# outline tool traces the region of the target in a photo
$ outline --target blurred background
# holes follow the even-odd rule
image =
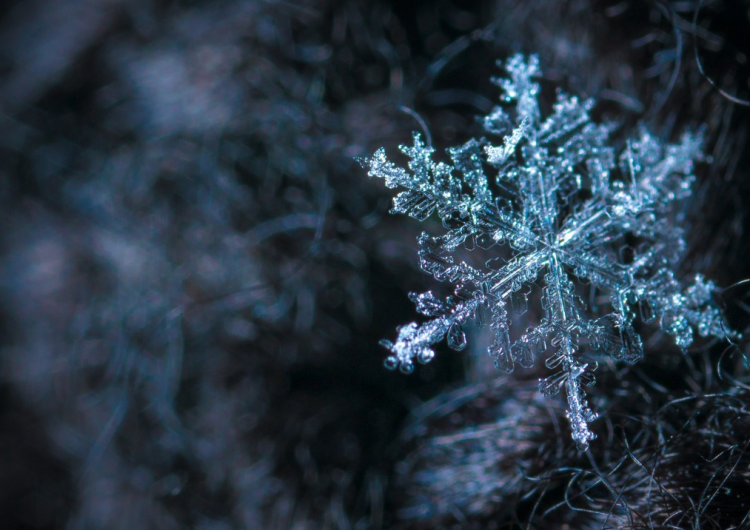
[[[710,164],[703,164],[684,216],[689,248],[680,276],[701,272],[725,288],[749,277],[750,4],[746,1],[550,0],[417,1],[357,0],[6,0],[0,8],[0,527],[4,529],[102,529],[665,528],[744,528],[750,526],[750,407],[745,344],[701,343],[683,354],[659,333],[643,328],[646,358],[633,368],[602,366],[590,400],[603,417],[592,426],[599,436],[588,453],[578,453],[569,438],[563,402],[538,396],[535,369],[502,376],[487,362],[482,330],[471,330],[470,348],[459,354],[442,347],[437,360],[408,376],[384,370],[380,341],[417,316],[406,294],[436,287],[418,268],[415,237],[425,228],[412,219],[388,216],[391,194],[354,161],[384,145],[390,154],[425,124],[438,151],[482,134],[477,118],[497,104],[496,61],[518,51],[539,54],[547,93],[556,87],[597,100],[596,119],[620,121],[628,135],[639,122],[672,141],[685,129],[705,126]],[[729,324],[740,331],[748,326],[747,285],[739,284],[721,295]]]

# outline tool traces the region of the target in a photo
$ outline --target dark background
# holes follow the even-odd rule
[[[689,250],[678,275],[702,272],[725,288],[750,276],[748,227],[750,88],[750,6],[747,2],[536,0],[461,2],[313,1],[5,0],[0,15],[0,529],[460,528],[746,528],[750,522],[750,410],[745,345],[702,342],[685,354],[645,326],[646,359],[632,369],[604,366],[590,400],[604,417],[592,426],[599,436],[587,454],[576,451],[569,438],[561,400],[545,400],[536,393],[537,370],[500,376],[485,359],[482,331],[471,331],[470,348],[459,354],[441,349],[437,359],[408,377],[385,370],[379,340],[416,316],[405,293],[436,287],[418,268],[415,237],[424,228],[411,219],[387,216],[391,194],[353,160],[383,146],[392,154],[424,120],[439,151],[482,133],[476,120],[497,102],[495,61],[518,51],[540,54],[547,106],[558,87],[597,100],[596,119],[621,121],[626,135],[640,122],[665,139],[675,140],[684,129],[704,125],[712,163],[699,166],[695,192],[684,208]],[[737,285],[721,296],[730,326],[746,328],[745,285]]]

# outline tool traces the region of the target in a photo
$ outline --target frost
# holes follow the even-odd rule
[[[482,122],[487,133],[501,141],[480,139],[446,150],[453,164],[432,161],[433,150],[415,132],[413,146],[399,147],[409,159],[408,171],[389,162],[382,148],[362,163],[371,176],[382,177],[389,188],[404,188],[394,199],[392,213],[404,213],[422,222],[436,212],[447,232],[436,237],[423,232],[418,239],[420,267],[440,281],[452,283],[456,292],[443,302],[431,293],[409,295],[429,321],[400,326],[396,342],[382,341],[391,353],[385,365],[409,373],[417,362],[428,362],[435,356],[431,346],[444,339],[453,350],[464,350],[467,341],[464,326],[488,313],[495,338],[488,350],[498,368],[510,373],[517,364],[529,368],[542,355],[552,375],[540,380],[539,389],[546,397],[565,391],[573,439],[582,451],[595,436],[588,426],[598,415],[589,408],[583,388],[594,384],[598,357],[633,364],[643,357],[642,340],[632,325],[639,314],[643,322],[658,322],[683,350],[692,344],[695,328],[701,336],[732,337],[711,297],[717,287],[699,274],[688,284],[673,275],[686,247],[677,216],[677,202],[690,196],[694,162],[703,159],[700,134],[685,133],[677,144],[666,144],[643,129],[617,154],[608,139],[614,127],[594,123],[589,115],[594,102],[560,93],[550,115],[542,120],[538,100],[539,86],[533,79],[540,74],[537,57],[514,56],[504,66],[510,77],[494,81],[502,89],[504,107],[496,107]],[[541,288],[542,319],[537,324],[512,335],[510,315],[525,314],[533,287]],[[460,249],[488,252],[486,265],[479,270],[454,256]],[[595,292],[596,307],[587,307],[578,292]],[[510,247],[510,257],[499,245]]]

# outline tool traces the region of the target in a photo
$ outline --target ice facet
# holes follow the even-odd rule
[[[449,328],[447,340],[449,347],[457,351],[461,351],[466,347],[467,343],[467,338],[465,332],[460,324],[455,323]]]

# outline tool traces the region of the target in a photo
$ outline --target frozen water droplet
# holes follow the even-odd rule
[[[399,363],[399,362],[396,356],[390,356],[385,359],[384,364],[385,368],[386,368],[390,370],[394,370],[398,367]]]
[[[453,323],[450,328],[448,332],[447,339],[448,346],[452,349],[457,351],[461,351],[465,348],[467,344],[467,340],[466,335],[462,328],[460,324]]]
[[[409,374],[413,372],[414,370],[414,364],[410,361],[402,361],[399,368],[400,371],[405,374]]]
[[[435,356],[435,352],[429,348],[423,348],[418,354],[417,359],[421,364],[425,364],[432,360]]]

